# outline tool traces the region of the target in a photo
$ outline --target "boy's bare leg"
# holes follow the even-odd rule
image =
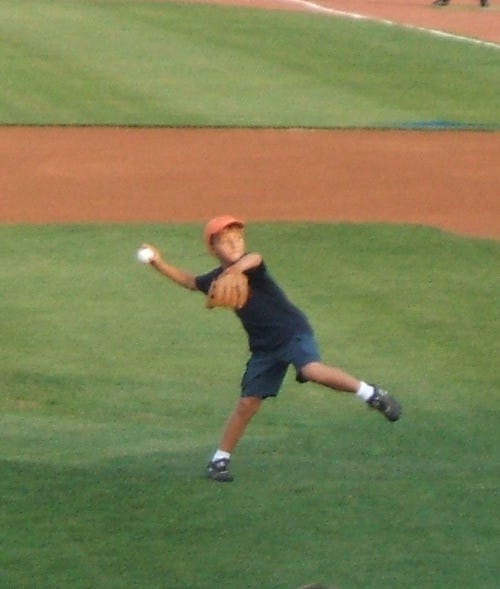
[[[241,397],[238,401],[224,428],[220,445],[207,467],[208,476],[213,480],[221,482],[231,482],[233,478],[228,468],[231,453],[242,436],[249,422],[258,410],[263,400],[257,397]]]
[[[311,362],[302,368],[301,372],[304,377],[313,382],[327,386],[338,391],[354,393],[358,391],[361,384],[359,380],[338,368],[326,365],[320,362]]]
[[[225,426],[220,444],[219,449],[226,452],[231,453],[234,448],[243,434],[248,423],[259,409],[263,399],[256,397],[241,397],[237,403]]]
[[[396,421],[400,418],[401,412],[401,408],[397,400],[390,395],[383,389],[375,385],[370,385],[353,377],[340,369],[326,365],[320,362],[311,362],[301,369],[302,376],[311,381],[321,384],[338,391],[354,393],[362,399],[372,408],[377,410],[381,413],[390,421]]]

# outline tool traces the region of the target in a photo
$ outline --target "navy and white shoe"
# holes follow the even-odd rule
[[[398,402],[384,390],[378,386],[374,386],[374,392],[371,397],[367,400],[367,404],[372,408],[377,410],[383,414],[388,420],[393,422],[399,420],[401,413],[401,408]]]
[[[209,479],[219,482],[233,482],[233,477],[228,469],[229,459],[223,458],[218,460],[209,462],[207,466],[207,475]]]

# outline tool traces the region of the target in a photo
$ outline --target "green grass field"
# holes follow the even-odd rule
[[[223,423],[238,394],[239,379],[247,353],[245,339],[236,319],[228,311],[205,311],[201,295],[181,290],[134,260],[135,246],[147,239],[159,245],[171,261],[197,273],[211,267],[196,225],[0,227],[3,276],[0,312],[3,392],[0,402],[2,417],[0,586],[4,589],[53,588],[283,589],[314,581],[334,582],[344,589],[403,587],[492,589],[497,586],[498,494],[498,307],[494,304],[500,285],[497,268],[500,252],[498,242],[467,239],[420,227],[287,224],[250,226],[249,243],[263,253],[273,273],[315,325],[325,358],[356,374],[389,387],[403,402],[404,418],[393,425],[355,400],[312,385],[296,385],[291,373],[278,399],[266,402],[234,456],[235,483],[221,485],[204,480],[204,466],[216,444]]]
[[[201,126],[393,127],[447,125],[500,129],[497,104],[500,81],[500,51],[492,47],[483,47],[456,40],[440,39],[421,32],[373,23],[303,14],[245,10],[226,7],[155,2],[36,0],[0,0],[0,124],[83,124]]]

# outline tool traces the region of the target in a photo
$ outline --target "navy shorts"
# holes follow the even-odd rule
[[[261,351],[253,352],[248,362],[241,383],[241,397],[251,396],[261,398],[276,397],[285,377],[289,365],[293,365],[297,373],[297,381],[302,382],[307,382],[300,374],[301,369],[310,362],[320,361],[320,356],[316,340],[312,334],[307,333],[294,337],[287,343],[271,351]]]

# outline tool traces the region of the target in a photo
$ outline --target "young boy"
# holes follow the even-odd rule
[[[228,468],[232,452],[243,434],[247,425],[259,409],[264,399],[277,396],[289,366],[293,365],[296,371],[296,380],[301,383],[309,381],[321,384],[337,391],[349,392],[358,396],[371,407],[378,410],[390,421],[396,421],[402,413],[398,402],[382,389],[359,380],[338,368],[322,364],[313,331],[304,313],[291,303],[269,273],[261,255],[255,252],[246,252],[244,237],[244,222],[228,215],[211,219],[205,227],[204,238],[209,252],[218,260],[220,265],[207,273],[196,276],[169,264],[163,260],[158,250],[152,246],[153,256],[150,263],[159,272],[181,286],[207,294],[211,284],[221,273],[243,272],[248,278],[250,294],[246,304],[235,312],[247,333],[251,355],[241,382],[241,395],[224,428],[219,446],[207,468],[207,474],[210,479],[220,482],[231,482],[233,478]]]

